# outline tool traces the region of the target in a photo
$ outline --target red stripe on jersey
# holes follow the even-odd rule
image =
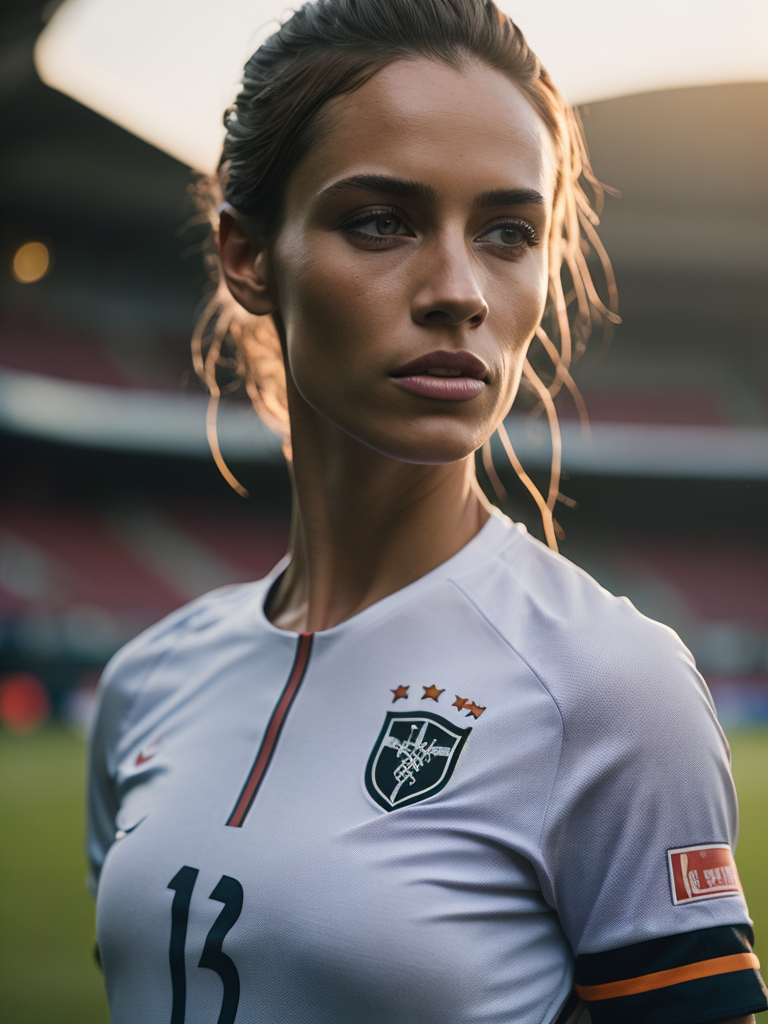
[[[273,712],[252,768],[231,815],[226,824],[235,827],[241,827],[249,811],[273,754],[284,722],[305,674],[308,663],[313,637],[313,633],[302,633],[299,637],[295,658],[287,683]]]

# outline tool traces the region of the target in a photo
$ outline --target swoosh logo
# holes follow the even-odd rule
[[[157,748],[164,736],[159,735],[145,744],[143,748],[139,752],[134,762],[134,767],[139,767],[154,758],[158,752]]]
[[[146,815],[133,825],[126,829],[117,830],[115,834],[115,840],[119,840],[124,838],[135,830],[140,825],[145,821],[148,815]]]

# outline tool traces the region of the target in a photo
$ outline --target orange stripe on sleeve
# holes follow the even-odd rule
[[[575,985],[578,995],[587,1002],[598,1001],[626,996],[668,987],[673,985],[692,980],[749,969],[759,969],[760,965],[758,958],[752,953],[740,953],[707,960],[630,979],[613,982],[600,985],[586,986]]]

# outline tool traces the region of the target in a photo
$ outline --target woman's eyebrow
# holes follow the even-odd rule
[[[423,183],[375,174],[361,174],[338,180],[317,193],[319,197],[342,195],[350,191],[361,190],[381,192],[404,199],[409,199],[424,202],[435,202],[437,198],[437,191],[432,187]]]
[[[474,202],[475,208],[527,205],[532,204],[545,206],[545,200],[543,195],[535,189],[521,188],[512,188],[487,191],[478,195]]]
[[[376,174],[362,174],[344,178],[332,183],[318,193],[319,197],[343,195],[351,191],[373,191],[390,195],[398,198],[430,203],[436,202],[438,197],[437,191],[430,185],[420,182]],[[535,189],[525,188],[504,188],[484,192],[476,196],[473,205],[477,208],[528,205],[545,205],[544,196]]]

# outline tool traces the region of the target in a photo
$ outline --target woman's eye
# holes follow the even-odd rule
[[[352,222],[346,225],[357,232],[375,237],[383,237],[410,234],[403,224],[401,220],[392,214],[382,213],[368,216]]]
[[[485,233],[482,238],[509,248],[516,248],[521,247],[526,244],[535,244],[536,240],[535,232],[528,230],[522,225],[508,224],[504,224],[496,227]]]

